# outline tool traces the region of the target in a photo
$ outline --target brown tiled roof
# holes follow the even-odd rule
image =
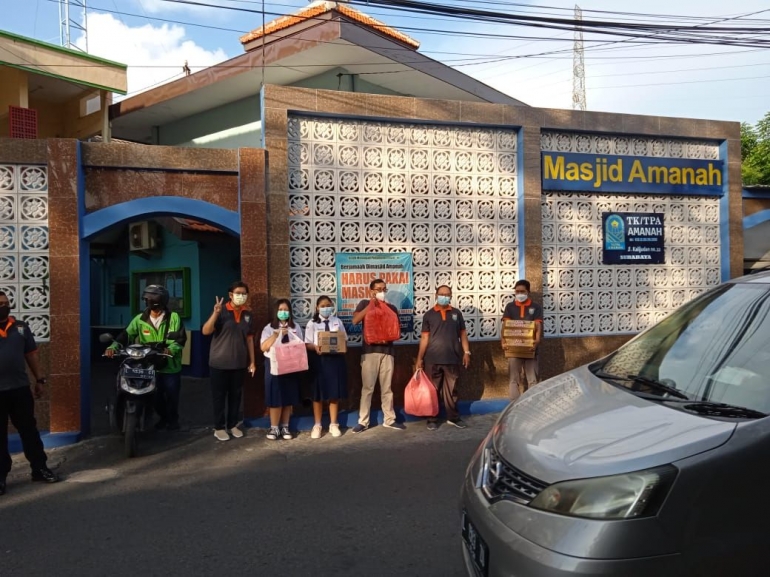
[[[210,232],[219,233],[224,232],[216,227],[191,219],[181,218],[175,217],[174,220],[180,224],[185,228],[196,231],[201,232]]]
[[[391,27],[369,16],[342,3],[331,1],[326,1],[312,4],[306,8],[292,15],[283,16],[266,24],[265,30],[261,27],[239,38],[242,44],[246,44],[252,41],[275,32],[289,28],[308,19],[316,18],[329,12],[335,11],[351,19],[416,49],[420,46],[419,42]]]

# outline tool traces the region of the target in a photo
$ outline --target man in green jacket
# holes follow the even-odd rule
[[[156,379],[157,391],[155,397],[155,408],[160,420],[155,424],[156,429],[179,430],[178,410],[181,384],[181,358],[186,339],[185,329],[179,314],[168,309],[169,293],[165,288],[159,285],[150,285],[145,288],[142,297],[146,306],[145,311],[135,317],[124,331],[117,337],[115,342],[104,353],[111,358],[120,345],[137,344],[151,344],[165,342],[165,353],[171,355],[164,367],[156,369]],[[169,333],[174,333],[174,338],[168,338]]]

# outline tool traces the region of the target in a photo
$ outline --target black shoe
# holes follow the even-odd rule
[[[432,431],[436,431],[438,428],[438,424],[435,422],[428,422],[427,426],[427,430]]]
[[[33,471],[31,475],[32,481],[50,483],[55,483],[60,481],[60,477],[55,473],[46,467],[41,468]]]
[[[173,422],[175,423],[170,423],[165,427],[169,431],[176,431],[180,430],[180,426],[179,422]]]
[[[406,428],[404,424],[397,422],[393,422],[395,423],[387,424],[389,423],[384,423],[384,427],[396,430],[402,430],[400,431],[406,430]]]
[[[155,429],[159,431],[167,429],[168,425],[168,424],[165,420],[161,419],[154,426]]]
[[[368,426],[360,424],[358,424],[352,429],[352,433],[357,434],[357,433],[361,433],[367,430]]]
[[[6,492],[6,479],[4,478],[0,480],[0,496],[5,494]]]
[[[460,429],[464,429],[468,427],[467,426],[465,422],[464,422],[459,418],[455,420],[447,419],[447,423],[455,427]]]

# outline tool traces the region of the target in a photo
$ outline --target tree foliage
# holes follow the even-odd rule
[[[770,111],[754,125],[747,123],[741,123],[742,180],[744,185],[770,185]]]

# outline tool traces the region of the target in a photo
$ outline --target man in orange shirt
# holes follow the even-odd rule
[[[515,301],[508,303],[504,311],[503,320],[518,320],[535,321],[534,358],[509,358],[509,398],[514,401],[520,396],[520,378],[522,366],[525,372],[528,388],[533,386],[539,381],[539,373],[537,349],[541,341],[543,332],[543,313],[542,306],[532,301],[530,294],[530,282],[522,279],[515,284],[514,291]]]

